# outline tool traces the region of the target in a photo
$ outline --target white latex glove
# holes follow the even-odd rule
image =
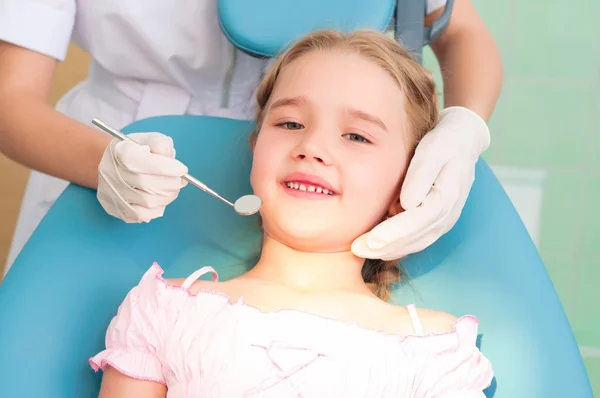
[[[375,259],[390,260],[398,259],[420,251],[429,246],[453,227],[457,221],[467,198],[474,180],[476,164],[480,155],[490,146],[490,133],[486,122],[474,112],[462,107],[451,107],[442,110],[440,121],[433,130],[422,139],[409,166],[400,195],[400,204],[405,211],[384,221],[371,230],[354,241],[351,250],[358,257]]]
[[[99,180],[97,194],[97,198],[107,213],[128,223],[148,222],[163,215],[166,206],[176,199],[180,191],[188,182],[180,178],[188,172],[187,167],[175,159],[175,151],[173,141],[170,137],[160,133],[134,133],[127,135],[137,142],[112,140],[107,147],[99,164]]]

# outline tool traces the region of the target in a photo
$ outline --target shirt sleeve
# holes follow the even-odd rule
[[[119,307],[117,315],[112,319],[106,334],[106,349],[91,358],[89,362],[92,368],[97,371],[109,365],[121,373],[138,380],[154,381],[166,385],[161,357],[166,320],[166,312],[157,301],[161,294],[160,282],[156,278],[156,270],[150,269],[143,277],[139,285],[132,289]]]
[[[0,0],[0,40],[38,52],[61,61],[65,59],[74,26],[76,11],[76,0]]]
[[[478,321],[472,318],[465,317],[455,324],[456,334],[455,344],[447,347],[445,351],[438,354],[428,370],[432,382],[427,391],[424,398],[485,398],[483,391],[491,385],[494,374],[492,364],[480,351],[476,345]]]

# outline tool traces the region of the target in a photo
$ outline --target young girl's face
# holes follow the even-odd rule
[[[398,199],[400,184],[408,163],[409,141],[405,111],[405,97],[392,77],[376,64],[360,56],[329,51],[315,51],[301,57],[285,67],[279,76],[265,110],[264,120],[255,145],[251,181],[254,191],[263,201],[261,212],[265,233],[277,240],[298,250],[314,252],[332,252],[349,250],[353,240],[379,223],[392,208],[399,208]]]

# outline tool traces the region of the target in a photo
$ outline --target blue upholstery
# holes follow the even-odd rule
[[[243,1],[235,0],[218,0],[217,4],[220,23],[223,31],[234,45],[250,54],[269,58],[274,56],[294,41],[310,31],[327,28],[335,28],[346,32],[362,28],[367,28],[382,31],[388,27],[394,12],[396,4],[396,0],[306,0],[298,1],[264,0]]]
[[[165,277],[184,277],[203,265],[213,265],[224,280],[242,272],[256,257],[261,238],[255,217],[245,218],[236,215],[232,209],[193,187],[185,188],[163,217],[143,225],[126,224],[107,215],[98,204],[93,191],[70,185],[46,216],[14,264],[0,288],[0,396],[10,398],[76,398],[97,396],[100,378],[87,364],[87,359],[104,348],[104,333],[120,302],[155,260],[165,269]],[[394,291],[394,302],[405,304],[414,301],[420,306],[448,311],[457,315],[471,313],[480,318],[481,348],[495,366],[496,379],[486,396],[498,398],[592,397],[590,386],[572,333],[560,303],[536,250],[513,206],[485,162],[480,161],[472,191],[461,218],[454,229],[428,249],[406,260],[405,265],[412,283]],[[173,137],[180,159],[189,166],[191,174],[199,177],[230,200],[251,192],[248,180],[251,161],[247,135],[253,127],[251,123],[217,118],[186,116],[166,116],[139,121],[126,128],[125,132],[160,131]]]
[[[217,0],[219,20],[223,32],[236,47],[254,56],[271,58],[290,44],[310,31],[331,28],[347,32],[362,28],[386,31],[395,16],[394,30],[396,39],[420,60],[422,53],[422,48],[438,39],[448,26],[453,6],[454,0],[446,0],[444,11],[429,28],[424,26],[425,8],[425,0],[305,0],[300,2],[291,0],[257,0],[249,2],[241,2],[237,0]]]

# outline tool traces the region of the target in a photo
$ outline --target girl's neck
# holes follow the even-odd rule
[[[263,279],[280,284],[292,289],[304,292],[314,292],[340,290],[365,292],[369,289],[364,283],[361,272],[364,260],[353,255],[350,250],[330,253],[321,253],[301,251],[295,249],[280,242],[265,234],[261,256],[255,267],[246,276]]]

